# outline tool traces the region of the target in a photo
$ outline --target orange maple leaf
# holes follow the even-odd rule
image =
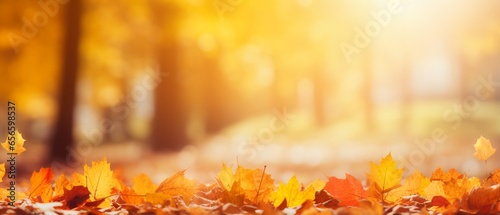
[[[97,206],[102,208],[110,206],[110,202],[108,198],[111,194],[112,189],[115,181],[113,176],[113,172],[110,168],[110,163],[107,162],[106,158],[103,158],[103,160],[97,162],[93,162],[91,167],[86,164],[84,166],[84,178],[79,180],[85,180],[86,182],[83,186],[87,187],[91,194],[89,199],[92,201],[97,201],[107,198]]]
[[[273,196],[275,201],[273,203],[276,208],[280,205],[286,200],[287,207],[293,207],[302,205],[305,201],[309,200],[313,200],[315,197],[315,191],[314,186],[308,185],[303,191],[295,175],[288,181],[289,182],[285,185],[281,182]]]
[[[21,132],[20,134],[17,130],[15,131],[14,140],[12,138],[11,136],[8,136],[5,141],[6,142],[1,143],[2,147],[10,153],[17,153],[17,155],[19,155],[23,152],[26,151],[26,148],[24,148],[24,144],[25,140],[23,138]],[[14,141],[14,146],[9,144],[10,141]],[[11,138],[10,140],[8,139]]]
[[[498,185],[488,186],[476,187],[470,191],[467,204],[470,209],[477,210],[483,208],[484,206],[488,206],[494,204],[494,203],[499,201],[500,197],[500,184],[496,184]]]
[[[482,136],[481,137],[477,139],[476,143],[474,145],[475,151],[474,156],[478,159],[482,161],[486,161],[491,155],[495,153],[496,149],[493,148],[490,141]]]
[[[49,202],[52,198],[53,191],[52,186],[53,173],[51,168],[44,168],[42,167],[39,172],[33,172],[31,177],[30,180],[30,187],[28,191],[28,197],[32,199],[33,201],[38,202]]]
[[[386,157],[382,159],[380,165],[377,165],[370,161],[370,172],[367,176],[370,183],[370,187],[368,192],[369,196],[386,201],[387,193],[401,186],[401,181],[403,169],[396,169],[396,163],[393,159],[390,152]]]
[[[154,193],[150,193],[146,194],[146,201],[147,201],[153,204],[162,204],[170,199],[175,196],[182,196],[182,198],[186,204],[189,204],[196,190],[196,184],[193,180],[186,178],[184,174],[185,170],[178,172],[170,177],[164,180],[158,187]]]
[[[66,175],[62,174],[56,179],[55,183],[54,194],[55,192],[55,197],[59,197],[64,195],[64,190],[67,189],[67,190],[71,189],[72,186],[69,181],[65,176]]]
[[[329,181],[326,184],[324,189],[333,197],[340,201],[339,205],[344,206],[358,206],[358,201],[367,197],[366,189],[365,191],[360,181],[351,175],[346,173],[346,179],[340,179],[336,177],[329,177]]]
[[[133,184],[132,188],[126,187],[125,187],[121,193],[122,197],[124,201],[130,204],[140,204],[144,202],[146,193],[147,194],[154,194],[158,186],[156,186],[146,174],[141,174],[136,176],[133,180]]]
[[[487,182],[489,185],[500,184],[500,169],[496,169],[493,173],[490,173],[490,175],[487,179]]]
[[[157,185],[153,184],[153,183],[147,174],[141,174],[134,177],[133,182],[133,187],[132,187],[135,192],[140,195],[144,195],[148,193],[153,193],[158,187]]]
[[[4,181],[3,180],[3,178],[5,174],[5,163],[1,163],[3,164],[0,164],[0,182]]]

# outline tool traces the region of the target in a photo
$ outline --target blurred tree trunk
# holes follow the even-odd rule
[[[65,39],[62,54],[63,58],[61,70],[61,74],[59,90],[60,93],[59,98],[58,116],[55,123],[51,145],[52,149],[50,151],[50,159],[61,162],[64,162],[68,153],[68,148],[71,147],[74,141],[73,136],[73,127],[74,119],[73,117],[75,104],[77,76],[79,67],[78,56],[78,45],[80,40],[81,0],[72,0],[63,7],[62,6],[62,11],[66,11],[66,17],[64,25],[65,31]]]
[[[207,72],[210,74],[205,82],[204,87],[206,89],[206,93],[204,97],[205,105],[206,109],[205,114],[205,121],[206,131],[209,133],[215,133],[221,130],[225,126],[229,123],[231,123],[231,112],[236,110],[227,109],[231,103],[236,101],[238,99],[236,95],[230,96],[235,91],[229,89],[224,80],[223,74],[219,70],[214,64],[208,64]],[[225,98],[229,96],[235,100],[230,101]]]
[[[154,116],[152,124],[151,142],[153,150],[179,150],[187,144],[188,138],[186,130],[188,121],[188,111],[183,100],[183,87],[177,80],[179,69],[179,64],[178,60],[179,50],[178,44],[176,36],[178,28],[177,26],[179,18],[179,9],[169,3],[163,4],[159,2],[153,2],[152,7],[154,20],[161,31],[162,39],[156,50],[158,66],[155,70],[158,70],[158,85],[155,90],[154,101]]]

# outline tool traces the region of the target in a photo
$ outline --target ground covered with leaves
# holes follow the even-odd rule
[[[493,172],[488,178],[482,179],[471,177],[452,169],[446,171],[438,167],[429,178],[418,171],[413,172],[408,178],[402,178],[403,172],[390,153],[378,163],[370,162],[370,170],[366,175],[366,179],[359,179],[346,173],[345,178],[329,177],[325,179],[318,179],[307,185],[301,184],[296,176],[291,177],[286,183],[275,181],[264,169],[250,169],[239,166],[235,170],[224,164],[212,184],[202,184],[184,176],[185,170],[180,171],[167,178],[157,185],[145,173],[135,176],[131,183],[112,170],[111,165],[105,158],[90,165],[84,164],[83,173],[75,172],[68,176],[61,174],[56,176],[51,168],[43,168],[33,172],[28,182],[22,184],[22,178],[15,181],[5,180],[0,191],[0,214],[198,214],[413,214],[500,214],[500,168]],[[489,140],[480,137],[474,146],[476,150],[474,156],[485,163],[495,151]],[[8,151],[20,154],[25,150],[23,137],[16,132],[16,143],[10,145],[8,139],[1,145]],[[0,164],[0,177],[3,181],[6,175],[5,164]]]

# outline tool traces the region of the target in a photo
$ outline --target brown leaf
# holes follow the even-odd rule
[[[90,192],[87,187],[81,186],[75,186],[70,189],[64,189],[64,194],[61,199],[64,200],[65,204],[67,208],[72,209],[83,205],[90,197]]]

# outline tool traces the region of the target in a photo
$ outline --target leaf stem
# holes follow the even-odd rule
[[[263,178],[265,174],[265,172],[267,165],[264,165],[264,167],[263,171],[259,185],[256,196],[255,197],[254,203],[255,202],[257,204],[258,197],[261,187],[263,180]]]

